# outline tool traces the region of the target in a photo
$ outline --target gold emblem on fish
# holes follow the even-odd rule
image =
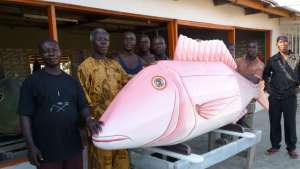
[[[154,76],[152,79],[152,85],[155,89],[159,90],[163,90],[166,86],[167,84],[165,78],[161,76]]]

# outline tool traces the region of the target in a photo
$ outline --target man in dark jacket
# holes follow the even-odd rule
[[[279,36],[277,39],[277,45],[279,52],[270,58],[264,70],[263,77],[265,84],[267,90],[270,95],[269,98],[269,102],[270,136],[271,143],[272,147],[268,149],[266,153],[269,155],[271,155],[279,151],[280,147],[280,143],[282,138],[281,127],[281,117],[283,113],[284,120],[285,142],[287,146],[287,150],[289,155],[292,159],[297,159],[299,154],[295,151],[296,149],[297,138],[296,133],[296,117],[297,101],[296,92],[298,88],[299,84],[299,63],[300,59],[299,56],[296,56],[288,50],[288,38],[285,36]]]

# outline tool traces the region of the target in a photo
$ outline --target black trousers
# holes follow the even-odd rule
[[[282,138],[281,121],[282,114],[283,114],[284,120],[284,122],[285,142],[287,146],[287,150],[292,150],[296,149],[297,138],[296,131],[296,117],[297,103],[297,99],[296,95],[288,96],[287,98],[281,99],[276,98],[271,95],[269,98],[269,109],[270,131],[270,137],[271,143],[273,148],[279,149]]]

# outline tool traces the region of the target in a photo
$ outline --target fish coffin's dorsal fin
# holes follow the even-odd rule
[[[218,40],[213,40],[197,41],[195,40],[182,35],[180,35],[177,44],[174,56],[174,60],[184,61],[188,61],[209,62],[222,62],[228,66],[233,69],[236,69],[237,66],[233,58],[229,52],[229,51],[223,42],[224,41]]]

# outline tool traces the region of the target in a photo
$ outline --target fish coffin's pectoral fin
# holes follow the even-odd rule
[[[235,101],[236,97],[237,96],[231,96],[229,97],[216,99],[211,101],[206,102],[202,104],[197,104],[196,103],[195,108],[199,116],[203,117],[205,119],[209,119],[216,116],[222,110],[229,104]]]

